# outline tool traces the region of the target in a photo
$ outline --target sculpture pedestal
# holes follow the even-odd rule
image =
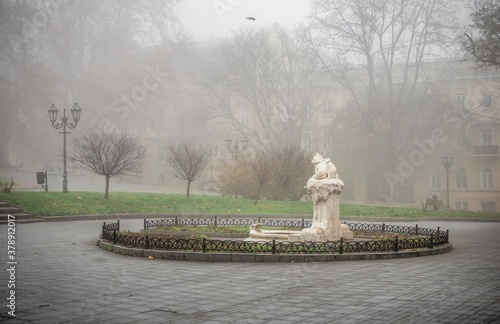
[[[353,239],[353,232],[344,224],[340,223],[339,195],[341,194],[345,184],[339,178],[332,178],[320,179],[310,178],[306,186],[311,196],[313,203],[313,219],[311,228],[303,229],[301,233],[289,235],[289,241],[305,241],[322,242],[338,240],[341,238],[346,239]]]

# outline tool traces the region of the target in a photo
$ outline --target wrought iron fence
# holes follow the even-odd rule
[[[305,228],[312,226],[312,221],[305,221],[303,217],[301,220],[288,220],[266,219],[256,218],[258,219],[232,218],[219,218],[217,215],[212,218],[202,218],[198,219],[188,218],[180,218],[176,216],[175,218],[149,219],[144,218],[144,230],[151,228],[154,228],[162,226],[249,226],[255,223],[259,223],[264,226],[281,227]]]
[[[116,223],[110,223],[106,224],[106,222],[103,223],[102,230],[102,238],[107,239],[109,239],[109,235],[115,231],[118,232],[120,231],[120,220],[118,219]]]
[[[119,222],[102,225],[102,239],[111,241],[115,244],[137,248],[146,249],[199,252],[260,253],[285,254],[299,253],[303,254],[332,253],[389,252],[397,252],[403,250],[431,248],[449,243],[449,230],[443,231],[439,228],[433,229],[406,226],[381,224],[346,223],[352,231],[417,235],[418,237],[406,239],[400,239],[397,235],[392,239],[366,240],[362,241],[346,240],[322,242],[303,242],[263,241],[259,242],[236,240],[229,240],[178,238],[144,234],[124,233],[119,231],[120,226]],[[287,227],[310,227],[312,222],[301,220],[287,220],[265,219],[252,220],[248,219],[210,218],[197,219],[181,218],[177,218],[144,220],[144,227],[149,228],[159,226],[187,225],[198,226],[212,225],[217,226],[228,226],[249,225],[257,221],[266,226]]]

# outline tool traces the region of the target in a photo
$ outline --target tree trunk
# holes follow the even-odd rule
[[[261,190],[264,184],[265,183],[260,183],[260,185],[258,191],[256,195],[255,203],[253,204],[257,205],[257,202],[260,196]]]
[[[189,198],[190,194],[190,189],[191,181],[188,181],[187,187],[186,198]]]
[[[110,176],[106,176],[105,179],[106,177],[105,188],[104,199],[108,199],[109,195],[109,188]]]

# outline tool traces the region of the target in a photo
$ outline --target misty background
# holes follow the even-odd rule
[[[233,158],[225,147],[226,139],[249,141],[249,151],[291,143],[313,154],[319,152],[332,159],[345,179],[354,182],[357,176],[370,177],[374,187],[362,191],[373,191],[372,198],[391,194],[386,179],[377,175],[397,169],[398,156],[411,149],[410,144],[444,122],[443,113],[453,102],[446,91],[429,91],[429,84],[437,80],[450,80],[464,69],[461,63],[464,56],[457,39],[469,25],[470,2],[464,1],[428,0],[413,4],[393,1],[238,1],[216,0],[62,1],[2,1],[0,5],[0,115],[0,166],[2,179],[13,176],[19,188],[36,187],[34,172],[48,170],[50,190],[59,190],[62,170],[62,137],[49,123],[47,110],[53,102],[59,110],[58,118],[76,102],[82,109],[80,121],[68,136],[68,150],[71,150],[71,140],[95,128],[125,132],[139,137],[149,148],[147,165],[140,176],[119,178],[112,191],[133,190],[135,182],[152,186],[143,190],[183,192],[182,184],[173,177],[164,157],[166,144],[187,138],[213,152],[202,181],[210,182],[216,178],[220,162]],[[69,166],[70,190],[102,190],[99,180],[79,181],[82,172]]]

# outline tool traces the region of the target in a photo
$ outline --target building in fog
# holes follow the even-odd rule
[[[440,61],[425,63],[425,84],[439,97],[442,107],[435,107],[434,115],[420,116],[416,122],[429,125],[428,130],[418,135],[408,148],[395,159],[397,173],[391,180],[391,190],[389,194],[380,194],[370,186],[370,171],[368,166],[373,161],[367,149],[372,144],[372,138],[356,129],[342,123],[336,112],[346,108],[351,99],[349,91],[334,82],[316,87],[318,101],[313,109],[307,111],[308,122],[303,125],[301,133],[301,146],[312,155],[317,152],[332,159],[337,166],[346,187],[343,195],[345,200],[362,201],[381,201],[413,206],[419,206],[434,195],[446,204],[447,192],[446,172],[441,159],[443,154],[453,155],[453,162],[449,170],[449,205],[453,209],[500,211],[500,160],[498,146],[500,142],[500,72],[494,68],[479,68],[472,62],[450,62]],[[247,101],[239,99],[231,93],[231,108],[232,120],[220,112],[220,103],[214,94],[212,80],[204,78],[202,71],[224,69],[217,55],[220,42],[213,41],[199,44],[198,53],[190,63],[190,68],[184,75],[185,81],[178,81],[177,104],[190,114],[183,115],[182,126],[193,130],[197,140],[213,152],[210,168],[200,180],[199,185],[218,177],[220,162],[233,158],[226,148],[224,141],[228,136],[234,140],[249,139],[250,149],[246,152],[251,155],[251,147],[265,136],[265,130]],[[156,137],[152,134],[148,139],[154,166],[145,171],[147,183],[162,184],[172,181],[168,168],[164,166],[164,144],[170,140],[176,140],[176,131],[167,136]],[[274,113],[277,126],[284,117]],[[219,84],[217,88],[218,93],[224,95],[225,88]],[[172,119],[181,109],[174,109]]]
[[[496,68],[486,67],[479,68],[472,62],[434,62],[427,64],[428,73],[426,81],[443,103],[449,103],[449,107],[438,110],[435,116],[422,116],[418,122],[429,123],[429,118],[440,119],[426,131],[417,137],[406,152],[399,155],[397,159],[397,171],[392,181],[392,195],[386,196],[370,197],[369,178],[366,173],[366,165],[370,163],[371,157],[364,153],[371,142],[361,131],[342,127],[333,117],[333,110],[337,109],[347,102],[349,95],[341,87],[333,88],[324,110],[315,113],[303,135],[302,147],[312,153],[318,152],[325,156],[331,157],[338,167],[346,186],[343,196],[347,199],[358,201],[376,200],[415,206],[419,206],[434,195],[445,204],[449,193],[450,209],[493,211],[500,211],[500,159],[499,154],[500,132],[500,72]],[[447,173],[442,160],[442,155],[449,155],[454,158],[449,171],[447,192]]]
[[[459,64],[459,71],[454,77],[442,82],[450,100],[455,103],[455,112],[449,110],[445,112],[444,123],[448,126],[442,143],[437,143],[435,153],[428,157],[426,163],[417,169],[414,178],[408,181],[408,202],[436,195],[444,201],[447,194],[446,172],[441,160],[442,154],[449,154],[454,157],[449,172],[449,205],[453,209],[493,211],[500,211],[500,158],[499,154],[500,132],[500,71],[494,68],[478,68],[469,62],[463,62]],[[399,198],[405,202],[404,197]]]

